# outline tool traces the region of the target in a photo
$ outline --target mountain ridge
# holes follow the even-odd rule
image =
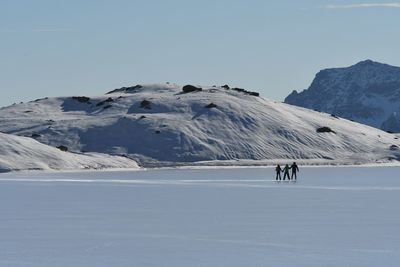
[[[400,122],[398,114],[400,111],[400,67],[397,67],[369,60],[365,60],[349,67],[339,68],[331,68],[322,70],[317,73],[309,88],[299,92],[295,90],[284,99],[285,103],[330,113],[387,131],[394,132],[400,132]]]
[[[229,162],[241,164],[237,161],[265,161],[300,160],[311,163],[316,162],[323,164],[359,164],[396,161],[400,158],[397,149],[400,143],[394,136],[373,128],[321,113],[265,99],[250,91],[226,86],[203,86],[191,92],[184,92],[182,86],[174,84],[152,84],[129,87],[103,95],[91,97],[82,96],[47,98],[7,107],[0,109],[0,131],[34,138],[42,143],[55,147],[64,146],[70,151],[80,153],[95,152],[128,157],[137,161],[143,166],[167,166],[190,165],[205,161],[210,162]]]

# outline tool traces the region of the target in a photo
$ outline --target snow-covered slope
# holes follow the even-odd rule
[[[362,163],[381,162],[399,158],[398,147],[400,143],[395,136],[373,128],[342,119],[335,118],[330,115],[267,100],[246,91],[216,87],[204,87],[200,90],[184,93],[181,86],[170,84],[158,84],[123,88],[106,95],[94,97],[64,97],[43,99],[11,106],[0,109],[0,131],[32,137],[43,143],[56,147],[62,145],[68,147],[69,151],[85,151],[107,153],[117,155],[126,155],[137,160],[145,166],[187,164],[200,161],[225,160],[234,160],[233,164],[239,164],[235,160],[255,160],[300,159],[319,162]]]
[[[85,154],[77,154],[61,151],[59,149],[42,144],[30,138],[16,136],[8,134],[0,133],[0,172],[4,172],[18,170],[65,170],[88,169],[113,168],[137,168],[138,166],[135,162],[126,158],[95,153]]]
[[[316,76],[310,87],[300,93],[293,91],[285,100],[286,103],[330,113],[365,124],[388,131],[395,132],[400,132],[400,67],[396,67],[367,60],[358,63],[350,67],[344,68],[325,69],[319,72]]]

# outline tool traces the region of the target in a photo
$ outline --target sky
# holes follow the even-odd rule
[[[80,95],[100,95],[116,88],[144,83],[170,83],[204,85],[230,85],[260,92],[263,97],[281,101],[292,91],[306,89],[318,71],[325,68],[349,66],[362,60],[369,59],[393,65],[400,66],[400,2],[391,1],[283,0],[203,0],[199,1],[183,0],[108,0],[0,0],[0,106],[44,97]]]

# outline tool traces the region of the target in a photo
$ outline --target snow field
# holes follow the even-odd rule
[[[0,173],[4,172],[24,170],[71,170],[94,169],[117,168],[139,168],[136,162],[127,158],[98,153],[78,153],[71,153],[40,143],[32,138],[16,136],[11,134],[0,133]]]
[[[324,164],[362,164],[394,162],[400,158],[400,141],[396,136],[380,130],[322,113],[272,101],[233,90],[219,87],[204,87],[202,92],[182,93],[182,86],[174,84],[149,84],[133,89],[126,93],[120,92],[87,98],[67,97],[49,98],[0,108],[0,131],[10,134],[31,137],[42,143],[55,147],[64,146],[72,152],[94,152],[115,155],[125,155],[136,160],[140,166],[150,167],[190,165],[203,161],[233,161],[232,165],[237,165],[246,160],[258,161],[280,159],[293,159]],[[329,131],[317,132],[321,128]]]
[[[304,168],[300,167],[298,183],[275,181],[273,168],[250,168],[220,169],[125,171],[52,173],[48,172],[13,173],[0,174],[0,209],[2,216],[0,223],[0,266],[240,266],[396,266],[400,259],[400,239],[397,234],[400,221],[398,167],[312,167]]]

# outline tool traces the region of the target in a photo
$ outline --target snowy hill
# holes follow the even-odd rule
[[[395,132],[400,132],[400,67],[396,67],[367,60],[346,68],[342,68],[326,69],[319,72],[309,88],[299,93],[296,90],[285,99],[285,103],[330,113],[365,124],[388,131]]]
[[[398,149],[400,142],[395,136],[373,128],[342,119],[335,118],[330,115],[271,101],[258,97],[256,93],[237,88],[207,87],[198,88],[191,86],[182,87],[174,84],[154,84],[122,88],[101,96],[91,97],[68,97],[48,98],[11,106],[0,109],[0,131],[34,138],[43,143],[56,147],[61,145],[75,152],[96,152],[127,156],[136,160],[144,166],[157,166],[190,164],[201,161],[220,161],[232,160],[227,164],[241,164],[242,160],[256,160],[273,161],[277,159],[294,159],[322,163],[361,163],[384,162],[400,158]]]
[[[14,136],[14,135],[0,133],[0,172],[4,172],[18,170],[66,170],[89,169],[112,168],[138,168],[138,165],[133,161],[122,157],[118,157],[94,153],[82,155],[65,152],[53,147],[42,144],[30,138]]]

